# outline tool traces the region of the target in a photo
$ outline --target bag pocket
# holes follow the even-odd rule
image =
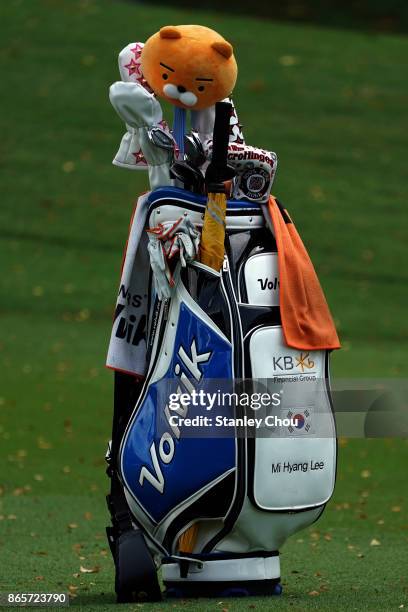
[[[269,408],[262,414],[262,426],[257,429],[252,443],[249,471],[252,476],[252,501],[260,509],[271,511],[298,511],[322,505],[328,501],[333,491],[335,480],[337,447],[335,425],[328,383],[328,351],[302,351],[285,346],[281,326],[269,326],[256,329],[248,340],[253,379],[263,379],[270,393],[278,393],[280,400],[279,404]]]

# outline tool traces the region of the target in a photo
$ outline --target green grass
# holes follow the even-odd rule
[[[338,377],[403,377],[407,375],[406,272],[404,253],[408,228],[406,170],[408,84],[405,77],[408,40],[401,38],[286,25],[194,11],[190,12],[101,0],[10,0],[1,4],[3,80],[0,153],[3,194],[0,210],[1,264],[1,406],[0,589],[68,591],[77,595],[71,602],[85,610],[114,609],[112,564],[104,537],[107,514],[103,501],[107,486],[102,458],[110,431],[112,380],[103,365],[122,250],[134,199],[147,185],[145,176],[120,170],[110,165],[123,130],[107,99],[107,86],[117,78],[116,54],[128,41],[145,38],[165,23],[203,23],[218,29],[235,44],[240,73],[235,99],[248,142],[278,151],[279,169],[274,191],[287,205],[310,250],[346,347],[333,357],[333,374]],[[408,605],[406,576],[407,522],[403,489],[406,484],[407,441],[398,440],[352,440],[340,447],[337,490],[322,519],[312,528],[293,537],[281,552],[285,595],[277,600],[180,602],[175,607],[187,610],[258,609],[301,610],[394,610]],[[160,610],[173,608],[172,602],[142,608]],[[80,566],[99,569],[96,573],[80,573]]]

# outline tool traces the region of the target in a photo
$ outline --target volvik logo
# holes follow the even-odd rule
[[[180,439],[181,433],[177,425],[171,425],[170,418],[171,416],[168,404],[166,404],[164,411],[169,427],[170,431],[165,431],[159,440],[158,453],[155,442],[152,443],[150,449],[150,455],[153,468],[152,472],[145,466],[142,467],[139,475],[139,483],[142,487],[146,479],[159,493],[163,494],[165,487],[165,479],[161,464],[167,465],[172,462],[176,451],[176,446],[175,441]],[[177,353],[178,360],[174,368],[174,373],[179,382],[176,392],[179,395],[183,393],[187,393],[191,394],[203,376],[202,365],[208,362],[213,352],[198,353],[197,347],[195,339],[193,339],[190,346],[189,354],[181,344]],[[172,409],[172,411],[185,417],[188,412],[188,406],[181,405],[175,409]]]
[[[295,370],[300,369],[302,373],[312,370],[315,366],[315,362],[310,358],[310,352],[304,352],[306,353],[301,352],[299,356],[284,355],[277,357],[273,357],[273,368],[278,371],[285,372],[289,372]]]
[[[279,287],[279,280],[277,276],[276,276],[272,279],[271,279],[267,277],[262,279],[263,278],[259,278],[256,280],[260,283],[260,287],[262,291],[270,290],[271,291],[276,291]]]

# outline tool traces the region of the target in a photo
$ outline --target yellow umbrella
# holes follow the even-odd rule
[[[227,203],[224,182],[232,177],[235,173],[232,168],[227,165],[230,120],[232,112],[232,104],[224,102],[217,102],[213,135],[212,158],[207,170],[205,179],[207,187],[208,197],[203,226],[200,245],[200,261],[218,272],[223,264],[224,254],[225,224]]]

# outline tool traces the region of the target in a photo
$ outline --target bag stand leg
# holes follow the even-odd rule
[[[115,588],[118,603],[127,603],[144,600],[145,601],[161,601],[161,592],[156,571],[156,567],[141,531],[137,529],[122,533],[116,541],[115,560]]]
[[[111,491],[107,498],[107,503],[111,516],[112,525],[106,529],[109,544],[115,565],[115,588],[118,603],[128,603],[140,601],[159,601],[162,597],[155,564],[142,532],[134,523],[117,472],[117,458],[120,441],[141,388],[141,383],[132,377],[115,372],[115,387],[114,412],[112,434],[112,443],[108,449],[107,458],[108,466],[107,473],[111,480]]]

